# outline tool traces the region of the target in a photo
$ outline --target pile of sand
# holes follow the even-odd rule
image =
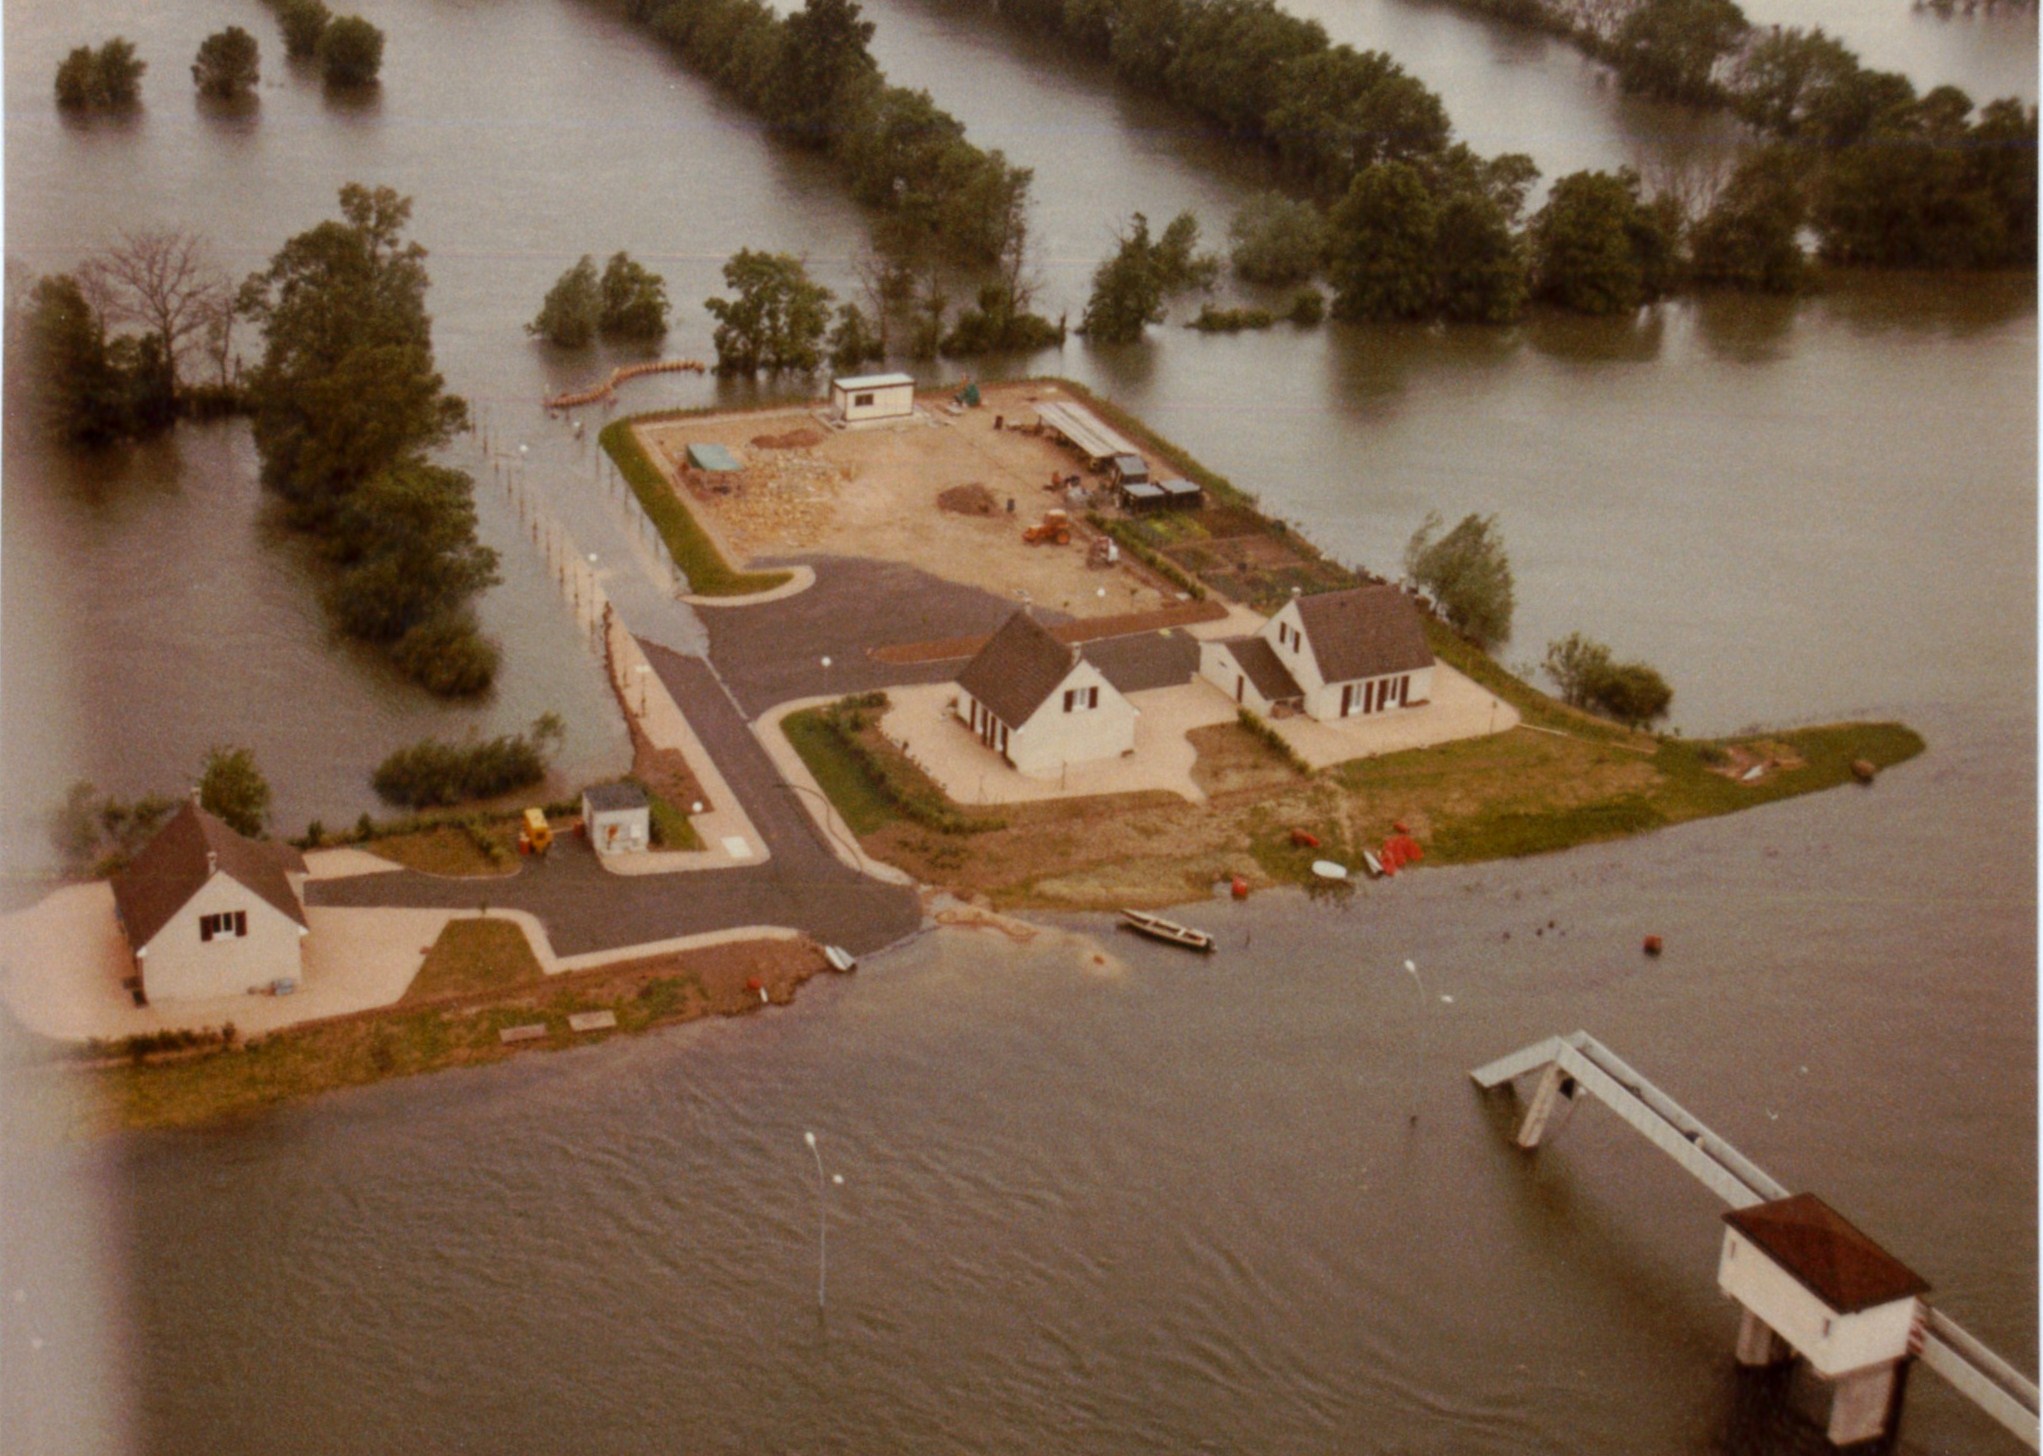
[[[825,435],[817,429],[802,428],[779,435],[766,434],[753,437],[749,443],[756,448],[777,450],[808,449],[823,442]]]
[[[945,489],[937,496],[937,505],[941,510],[969,516],[993,516],[999,513],[998,502],[992,491],[980,483],[975,482]]]

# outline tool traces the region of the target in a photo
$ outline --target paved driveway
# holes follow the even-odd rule
[[[560,839],[551,853],[508,879],[450,880],[407,871],[312,882],[306,889],[311,904],[505,908],[529,911],[543,923],[557,955],[572,956],[742,926],[792,927],[860,954],[870,953],[913,933],[921,924],[920,900],[912,888],[883,883],[847,868],[825,847],[818,829],[783,782],[707,662],[647,644],[647,658],[683,710],[767,844],[772,858],[763,866],[698,874],[620,878],[604,872],[587,846],[575,839]]]

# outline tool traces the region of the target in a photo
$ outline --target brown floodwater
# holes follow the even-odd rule
[[[1512,331],[1332,328],[1212,339],[1168,326],[1131,349],[1068,347],[1002,367],[1070,374],[1115,397],[1344,557],[1387,570],[1426,510],[1496,512],[1519,578],[1513,662],[1580,628],[1666,672],[1686,732],[1878,711],[1918,725],[1930,751],[1875,787],[1523,864],[1424,874],[1338,902],[1287,894],[1189,912],[1224,940],[1210,963],[1127,946],[1128,972],[1104,975],[1061,944],[1010,955],[928,938],[770,1016],[330,1098],[207,1134],[132,1138],[19,1162],[13,1187],[85,1185],[105,1218],[7,1220],[2,1418],[34,1387],[93,1415],[44,1439],[126,1429],[155,1451],[805,1449],[1790,1452],[1809,1430],[1730,1378],[1731,1315],[1712,1290],[1716,1207],[1611,1120],[1586,1107],[1535,1164],[1512,1155],[1464,1071],[1535,1036],[1588,1027],[1788,1183],[1820,1191],[1924,1272],[1951,1313],[2035,1369],[2035,289],[2028,279],[1855,279],[1799,306],[1712,298],[1618,323],[1540,318]],[[626,248],[666,275],[679,309],[668,352],[704,355],[719,263],[742,245],[801,252],[842,290],[866,229],[826,167],[785,150],[601,7],[562,0],[375,0],[360,8],[391,36],[380,96],[344,106],[275,60],[253,115],[223,119],[193,104],[184,61],[225,14],[45,0],[7,6],[7,256],[38,272],[67,266],[127,225],[199,227],[237,273],[327,214],[343,181],[387,182],[414,197],[444,373],[526,471],[571,482],[590,458],[536,400],[608,363],[555,356],[519,332],[549,282],[578,255]],[[21,826],[73,776],[134,792],[180,778],[209,741],[253,742],[277,787],[281,824],[353,818],[381,753],[424,732],[500,731],[552,706],[570,717],[574,766],[616,763],[623,739],[593,664],[499,490],[478,497],[507,579],[483,603],[509,659],[497,698],[473,709],[431,705],[328,636],[295,549],[265,522],[245,428],[227,423],[104,457],[57,457],[9,438],[0,530],[0,780]],[[1125,216],[1195,209],[1211,238],[1266,175],[1169,111],[987,21],[890,0],[870,6],[881,64],[1035,171],[1043,307],[1072,311]],[[1569,49],[1428,6],[1301,6],[1335,35],[1401,55],[1481,148],[1530,151],[1549,175],[1718,147],[1720,122],[1628,101]],[[121,30],[152,63],[140,117],[77,125],[53,114],[47,78],[65,48]],[[1844,36],[1912,35],[1922,74],[1991,95],[2004,45],[1950,45],[1968,23],[1822,11]],[[2009,1449],[1927,1376],[1914,1383],[1908,1451]],[[815,1318],[815,1188],[803,1128],[849,1178],[831,1206],[828,1322]],[[752,401],[777,392],[672,376],[632,388],[626,407]],[[93,1285],[116,1249],[114,1368],[61,1292]],[[266,11],[236,16],[277,51]]]

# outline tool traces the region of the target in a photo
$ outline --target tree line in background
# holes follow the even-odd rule
[[[433,358],[423,247],[404,240],[412,203],[389,188],[348,184],[339,191],[341,215],[287,240],[268,267],[242,284],[237,307],[263,329],[265,353],[246,381],[247,398],[265,486],[282,498],[288,523],[312,537],[335,569],[324,596],[331,615],[343,633],[383,647],[400,674],[439,695],[467,697],[489,688],[498,666],[498,648],[480,633],[470,603],[496,580],[497,553],[477,543],[472,479],[464,473],[432,462],[427,454],[468,423],[465,403],[445,392]]]
[[[278,19],[289,58],[318,63],[324,83],[342,90],[374,84],[380,72],[385,41],[383,31],[361,16],[335,16],[321,0],[265,0]],[[77,46],[59,63],[54,80],[55,99],[60,107],[71,112],[127,111],[139,104],[141,79],[148,67],[131,42],[117,35],[97,48]],[[220,101],[245,101],[260,81],[260,48],[258,40],[242,27],[231,25],[204,38],[189,69],[199,94]]]
[[[995,266],[1013,246],[1033,174],[967,142],[963,125],[934,104],[928,94],[888,84],[867,48],[874,29],[853,0],[810,0],[783,18],[761,0],[628,0],[627,12],[667,43],[684,62],[746,105],[779,134],[810,150],[827,153],[845,169],[855,198],[882,214],[881,242],[888,254],[915,261],[932,255],[963,265]]]
[[[1003,12],[1112,68],[1122,78],[1189,108],[1226,135],[1270,154],[1302,196],[1265,198],[1236,222],[1235,269],[1247,281],[1290,284],[1326,271],[1339,317],[1433,317],[1504,322],[1532,298],[1598,313],[1636,306],[1686,283],[1793,292],[1808,280],[1802,234],[1813,232],[1819,257],[1832,264],[1923,267],[2034,267],[2037,111],[2003,100],[1978,111],[1955,87],[1917,96],[1905,77],[1862,69],[1849,51],[1819,31],[1755,31],[1730,0],[1460,0],[1514,20],[1556,15],[1606,38],[1598,50],[1636,90],[1732,105],[1770,140],[1746,153],[1726,175],[1650,192],[1629,172],[1579,172],[1553,189],[1561,200],[1528,221],[1521,212],[1538,169],[1517,153],[1485,160],[1455,141],[1441,101],[1387,56],[1330,43],[1320,25],[1285,14],[1272,0],[997,0]]]
[[[126,865],[185,800],[181,796],[147,794],[131,800],[101,793],[90,783],[81,779],[73,783],[48,822],[51,840],[66,871],[110,875]],[[208,750],[202,762],[196,787],[198,805],[241,834],[255,839],[265,835],[272,791],[249,748],[217,745]]]

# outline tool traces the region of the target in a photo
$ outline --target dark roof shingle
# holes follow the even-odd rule
[[[1303,690],[1267,640],[1257,635],[1240,638],[1222,640],[1218,645],[1229,652],[1248,679],[1265,699],[1274,703],[1303,697]]]
[[[1724,1219],[1837,1313],[1848,1314],[1926,1292],[1930,1286],[1814,1194],[1804,1193],[1727,1213]]]
[[[1078,660],[1077,650],[1059,641],[1024,608],[1017,610],[958,675],[960,686],[1013,730],[1025,723],[1068,675]]]
[[[286,871],[304,873],[307,866],[298,851],[282,843],[247,839],[188,800],[112,883],[119,914],[133,947],[147,944],[207,882],[216,867],[303,927],[308,924],[302,904],[286,878]]]
[[[1338,683],[1433,666],[1434,658],[1415,608],[1403,592],[1391,585],[1372,585],[1349,590],[1299,597],[1297,604],[1306,636],[1324,681]]]
[[[612,783],[595,785],[584,788],[583,797],[590,809],[596,811],[621,811],[649,807],[649,799],[643,787],[633,783]]]

